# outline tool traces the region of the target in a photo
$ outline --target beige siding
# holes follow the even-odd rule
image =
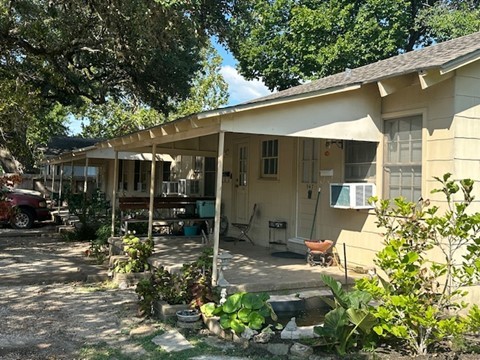
[[[455,137],[454,169],[453,173],[456,178],[470,178],[478,182],[474,188],[474,194],[478,200],[480,197],[480,84],[480,63],[474,63],[458,70],[455,80],[455,108],[454,129]],[[478,212],[480,209],[480,204],[476,203],[475,208]]]

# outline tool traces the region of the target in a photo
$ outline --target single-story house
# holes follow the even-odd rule
[[[255,203],[257,209],[249,235],[258,246],[282,246],[295,251],[305,251],[304,239],[329,239],[346,246],[349,262],[370,267],[376,251],[381,248],[382,239],[376,226],[374,213],[367,204],[367,198],[374,194],[384,198],[402,196],[414,201],[422,198],[442,202],[441,196],[429,192],[438,186],[433,178],[451,172],[456,179],[469,178],[479,182],[480,176],[480,32],[400,55],[358,68],[352,69],[238,105],[199,113],[128,135],[103,141],[95,145],[97,149],[110,149],[119,154],[123,152],[149,153],[153,156],[179,151],[183,154],[216,157],[216,209],[218,222],[220,210],[232,222],[247,222]],[[114,168],[107,178],[114,202],[119,197],[118,154]],[[286,224],[286,228],[272,229],[270,221]],[[476,186],[475,195],[480,194],[480,186]],[[214,239],[218,247],[218,232]]]

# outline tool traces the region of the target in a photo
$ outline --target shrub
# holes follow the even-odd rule
[[[162,300],[171,305],[180,304],[188,304],[192,307],[198,308],[206,302],[215,300],[218,297],[211,285],[213,260],[213,248],[206,248],[195,262],[183,265],[181,270],[177,273],[171,273],[163,267],[160,267],[154,271],[149,279],[144,279],[137,285],[136,292],[139,297],[139,301],[141,309],[145,314],[150,314],[153,302],[157,300]]]
[[[417,354],[425,354],[436,344],[445,339],[454,339],[460,337],[470,329],[478,328],[479,321],[478,312],[473,308],[465,318],[457,314],[457,310],[464,309],[467,305],[461,299],[467,294],[461,288],[478,282],[480,274],[480,214],[466,212],[473,199],[471,195],[473,187],[473,180],[450,181],[451,174],[445,174],[442,179],[434,178],[441,183],[442,187],[433,191],[443,193],[446,197],[448,209],[441,215],[437,206],[430,206],[429,201],[409,202],[402,198],[395,199],[392,205],[389,200],[372,199],[376,204],[377,225],[385,229],[385,248],[376,255],[376,264],[386,274],[386,278],[378,277],[356,281],[357,288],[368,292],[380,304],[373,310],[380,323],[374,327],[375,332],[382,337],[392,337],[405,341],[408,349]],[[443,262],[434,262],[427,257],[434,250],[443,255]],[[461,201],[454,201],[453,197],[460,191],[463,196]]]
[[[153,240],[150,238],[145,241],[143,241],[133,234],[128,234],[123,238],[124,252],[127,256],[127,260],[121,260],[117,261],[113,271],[118,273],[122,273],[143,272],[149,270],[148,258],[152,255],[154,246]]]

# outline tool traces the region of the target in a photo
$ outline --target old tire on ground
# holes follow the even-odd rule
[[[17,209],[15,214],[12,219],[11,223],[14,228],[19,229],[28,229],[32,227],[35,219],[33,214],[31,210],[25,209],[20,208],[18,209]]]

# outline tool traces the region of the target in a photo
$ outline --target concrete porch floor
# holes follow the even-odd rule
[[[359,274],[349,270],[346,282],[344,269],[337,266],[328,267],[312,266],[308,265],[305,259],[295,259],[274,257],[270,254],[279,250],[262,247],[243,241],[235,243],[220,240],[220,251],[228,251],[233,257],[228,267],[224,272],[224,277],[231,285],[228,290],[229,293],[240,291],[259,292],[263,291],[271,293],[284,294],[293,293],[297,290],[312,290],[322,288],[323,284],[319,275],[323,273],[330,275],[342,283],[352,285],[355,279],[366,275]],[[169,271],[181,268],[182,264],[191,262],[196,260],[204,247],[213,245],[204,245],[200,237],[164,237],[155,239],[155,251],[150,262],[155,267],[163,266]]]

